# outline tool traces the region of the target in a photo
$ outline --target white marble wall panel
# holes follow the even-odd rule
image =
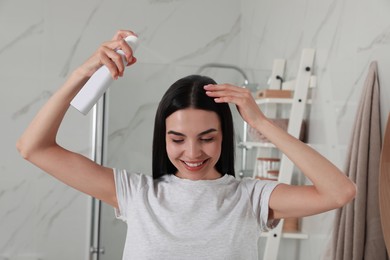
[[[389,56],[390,48],[390,18],[388,14],[390,10],[390,5],[388,1],[377,0],[373,1],[362,0],[356,1],[304,1],[300,0],[290,1],[280,0],[274,1],[266,0],[262,1],[242,0],[242,24],[240,65],[245,68],[260,72],[254,75],[257,82],[261,85],[266,85],[264,74],[272,68],[272,63],[275,58],[287,59],[286,80],[292,79],[296,76],[296,72],[302,48],[316,48],[315,73],[318,78],[318,86],[314,93],[309,124],[309,142],[320,152],[326,156],[341,168],[343,168],[358,104],[367,74],[369,65],[374,59],[378,61],[381,90],[381,114],[382,122],[386,121],[390,108],[390,77],[387,72],[390,68]],[[324,257],[333,222],[333,211],[326,214],[305,218],[302,226],[302,230],[309,233],[310,239],[300,242],[300,250],[298,259],[320,259]],[[288,256],[281,250],[280,259]]]
[[[119,105],[118,111],[113,111],[117,117],[110,118],[112,133],[110,140],[115,151],[109,161],[119,167],[127,164],[128,155],[133,159],[129,165],[141,171],[149,171],[150,161],[147,157],[150,148],[143,141],[150,141],[150,119],[154,113],[155,106],[162,94],[173,81],[184,75],[195,73],[200,65],[209,62],[237,63],[240,25],[241,25],[239,1],[193,1],[106,1],[102,0],[74,1],[46,1],[9,0],[0,2],[0,80],[2,88],[7,91],[0,96],[2,128],[1,139],[0,223],[0,259],[87,259],[90,209],[89,198],[60,183],[20,158],[15,149],[16,140],[38,110],[64,81],[71,71],[90,55],[104,41],[110,39],[117,29],[132,29],[140,35],[142,44],[137,52],[139,62],[114,88],[118,93],[112,102]],[[66,147],[89,156],[91,148],[91,113],[86,118],[71,108],[60,131],[59,142]],[[118,251],[110,255],[108,244],[106,259],[120,259],[120,247],[112,246]],[[228,82],[239,76],[226,74],[220,77]],[[124,229],[118,222],[113,222],[111,228]],[[123,239],[110,239],[113,244],[123,244]],[[147,121],[142,118],[150,112]],[[122,142],[130,147],[118,146]],[[218,76],[215,71],[206,72]],[[124,137],[130,136],[132,143]]]
[[[1,141],[2,145],[1,154],[0,210],[0,259],[17,259],[17,257],[31,257],[25,259],[54,259],[63,253],[69,257],[76,259],[85,257],[87,242],[87,230],[86,225],[88,213],[86,209],[88,198],[81,194],[47,176],[34,166],[21,159],[15,148],[15,141],[32,117],[52,93],[52,89],[45,89],[42,85],[43,78],[21,77],[17,78],[7,77],[1,77],[2,86],[8,86],[5,95],[1,95],[0,101],[2,105],[1,118],[2,122]],[[60,140],[77,151],[88,154],[89,146],[89,123],[68,118],[63,123],[69,127],[61,130]],[[68,124],[73,122],[81,127],[77,130]],[[68,251],[66,244],[73,246],[75,250]]]

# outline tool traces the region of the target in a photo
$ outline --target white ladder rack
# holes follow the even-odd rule
[[[283,83],[283,77],[285,62],[284,60],[275,60],[269,89],[279,89],[285,85],[289,84],[293,86],[293,96],[291,99],[279,98],[273,98],[257,100],[258,105],[267,104],[267,116],[271,118],[276,116],[277,104],[291,104],[291,107],[287,132],[294,137],[299,138],[302,122],[303,122],[306,105],[311,102],[308,99],[308,91],[310,86],[314,85],[315,79],[312,75],[315,51],[312,49],[303,49],[296,80]],[[261,235],[267,239],[263,256],[264,260],[276,260],[278,255],[280,240],[282,237],[296,239],[306,239],[308,235],[299,233],[295,234],[284,233],[282,231],[284,220],[282,218],[277,227],[272,230]],[[294,167],[294,164],[290,161],[288,157],[282,154],[280,165],[278,181],[282,183],[291,184]],[[241,146],[243,150],[254,148],[261,149],[265,149],[275,148],[275,146],[269,143],[264,143],[248,142],[246,133],[248,126],[244,121],[244,131],[243,142]],[[247,159],[243,155],[243,160]]]
[[[297,76],[294,92],[292,105],[290,113],[290,117],[287,132],[298,139],[299,136],[304,115],[306,104],[307,104],[308,90],[310,86],[310,81],[313,70],[314,56],[315,52],[312,48],[303,50]],[[264,259],[271,260],[276,260],[282,235],[282,231],[284,220],[282,219],[277,227],[269,232],[270,233],[267,239],[264,254]],[[281,160],[278,182],[290,184],[292,177],[294,165],[288,157],[283,154]]]

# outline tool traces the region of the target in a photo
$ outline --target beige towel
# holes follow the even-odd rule
[[[332,259],[335,260],[384,260],[388,258],[381,228],[379,209],[378,183],[379,177],[379,167],[381,144],[381,135],[379,103],[379,85],[377,67],[377,62],[371,62],[356,117],[346,165],[346,175],[357,184],[357,194],[355,200],[337,211],[336,215],[334,231],[334,236],[332,248]]]

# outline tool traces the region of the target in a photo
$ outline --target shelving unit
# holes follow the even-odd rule
[[[311,49],[304,49],[302,53],[300,64],[298,69],[297,78],[292,82],[283,82],[283,77],[285,65],[285,60],[275,60],[269,89],[283,89],[285,85],[293,86],[293,98],[263,98],[255,100],[259,106],[263,105],[267,105],[267,116],[274,119],[277,115],[277,106],[281,104],[289,104],[291,105],[287,130],[288,133],[297,138],[299,137],[302,123],[303,122],[306,105],[312,103],[308,98],[308,93],[309,87],[314,87],[316,78],[312,75],[315,50]],[[308,234],[298,233],[283,233],[282,231],[284,220],[282,219],[276,228],[260,235],[267,238],[263,259],[272,260],[276,260],[277,258],[281,238],[292,239],[308,239]],[[257,149],[257,154],[260,150],[269,149],[277,149],[273,144],[264,142],[255,142],[248,140],[248,126],[244,121],[244,127],[243,142],[239,145],[242,149],[242,172],[246,171],[247,150],[252,149]],[[282,183],[291,184],[294,167],[293,163],[282,153],[280,161],[280,165],[278,181]]]
[[[309,237],[308,234],[298,232],[294,233],[287,232],[283,232],[281,235],[282,238],[291,239],[307,239]],[[267,238],[272,235],[272,234],[268,232],[264,232],[259,236],[264,237],[266,237]]]
[[[293,104],[294,100],[295,99],[289,98],[262,98],[260,99],[256,99],[256,103],[259,105],[266,104]],[[306,102],[306,104],[311,104],[311,99],[307,99]]]

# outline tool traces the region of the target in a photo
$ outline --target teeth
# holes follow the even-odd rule
[[[190,167],[197,167],[203,164],[205,162],[193,163],[186,162],[184,163]]]

